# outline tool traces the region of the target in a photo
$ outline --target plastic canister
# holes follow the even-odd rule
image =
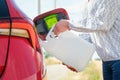
[[[53,27],[48,34],[46,38],[46,41],[44,41],[43,40],[42,45],[47,52],[48,50],[48,53],[54,56],[69,66],[73,67],[74,68],[78,71],[79,71],[83,70],[88,63],[92,56],[95,51],[94,46],[94,45],[90,43],[83,39],[82,39],[77,35],[76,35],[70,31],[68,31],[61,33],[58,37],[54,37],[53,31],[52,33],[54,27]]]

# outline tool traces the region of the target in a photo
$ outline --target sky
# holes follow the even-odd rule
[[[83,16],[85,16],[86,15],[86,13],[84,13],[85,12],[84,10],[86,6],[86,2],[87,0],[56,0],[56,8],[65,8],[69,15],[71,20],[73,20],[73,21],[79,21],[80,19],[84,18]],[[18,7],[29,17],[29,18],[34,19],[34,17],[35,17],[40,14],[40,13],[38,14],[38,0],[29,0],[29,1],[28,0],[14,0]],[[50,10],[55,9],[55,5],[54,5],[54,2],[55,0],[41,0],[41,5],[40,6],[41,6],[41,10],[40,11],[41,11],[41,13],[43,13]],[[94,54],[93,58],[99,58],[98,55],[96,53]]]

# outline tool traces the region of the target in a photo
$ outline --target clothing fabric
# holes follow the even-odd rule
[[[105,61],[116,60],[120,59],[120,40],[119,42],[120,38],[120,0],[92,0],[91,3],[89,10],[88,16],[88,21],[87,26],[90,27],[95,30],[102,30],[98,32],[95,32],[94,36],[95,40],[98,47],[97,47],[96,48],[98,55]],[[99,46],[99,48],[100,48],[102,49],[98,49]],[[104,52],[101,52],[102,51]]]
[[[92,38],[94,38],[94,43],[96,44],[95,47],[96,45],[96,50],[98,54],[101,58],[103,61],[107,61],[116,60],[120,59],[120,0],[90,0],[90,2],[88,8],[88,16],[86,24],[88,30],[81,29],[84,30],[81,32],[92,32]]]
[[[114,61],[109,61],[103,62],[103,77],[104,75],[103,80],[120,80],[120,60],[116,60]]]

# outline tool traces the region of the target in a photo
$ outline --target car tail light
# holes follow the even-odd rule
[[[11,36],[15,36],[22,37],[29,38],[28,32],[26,30],[22,29],[12,29],[11,32]],[[9,31],[11,30],[7,29],[0,29],[0,35],[9,35]]]

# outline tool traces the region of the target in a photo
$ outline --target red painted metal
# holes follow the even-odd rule
[[[4,20],[0,19],[0,28],[3,29],[10,29],[10,26],[12,30],[13,29],[23,29],[27,31],[29,35],[29,38],[25,38],[17,36],[10,36],[9,38],[9,35],[0,35],[0,68],[0,76],[2,73],[2,77],[1,75],[0,80],[42,80],[43,78],[43,74],[44,68],[43,63],[43,54],[41,52],[40,45],[38,41],[38,37],[35,30],[33,23],[30,21],[28,19],[15,5],[13,1],[14,0],[6,0],[10,15],[10,19],[6,19]],[[11,22],[10,20],[11,18]],[[11,23],[11,26],[10,25]]]
[[[27,17],[17,6],[14,1],[15,0],[6,0],[9,11],[11,19],[12,18],[23,18],[23,19]],[[25,20],[24,22],[26,22]]]
[[[39,15],[34,18],[33,22],[35,22],[40,19],[52,14],[56,14],[60,12],[61,12],[66,15],[67,19],[69,19],[69,17],[65,9],[61,8],[56,8],[58,9],[55,9],[45,13]]]
[[[29,41],[27,39],[23,38],[15,37],[11,37],[10,48],[8,59],[6,68],[4,74],[2,78],[2,80],[23,80],[21,79],[28,80],[42,80],[42,75],[41,73],[42,63],[43,65],[42,60],[42,54],[41,54],[32,48]]]
[[[6,36],[0,36],[0,76],[2,73],[3,69],[5,65],[6,53],[7,53],[8,41],[8,37]]]

